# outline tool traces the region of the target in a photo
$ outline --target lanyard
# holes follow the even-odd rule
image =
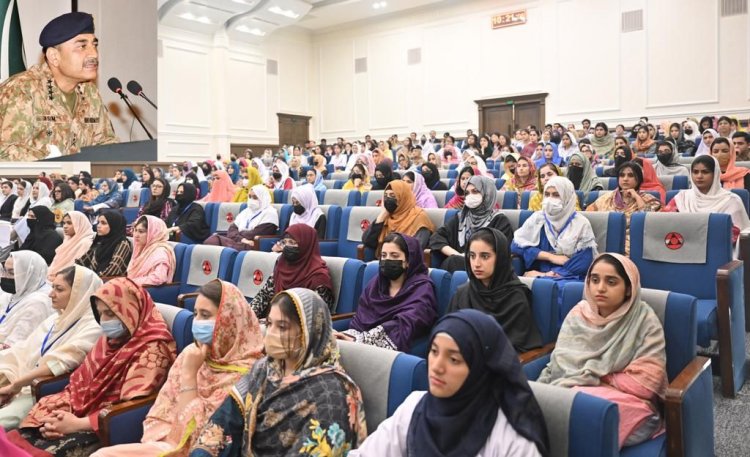
[[[574,212],[569,218],[559,232],[556,232],[546,215],[544,216],[545,218],[545,222],[547,226],[552,233],[556,235],[556,238],[559,238],[562,234],[567,228],[570,224],[571,220],[572,221],[576,214],[576,212]]]
[[[245,230],[248,230],[250,223],[263,212],[261,209],[260,211],[248,219],[245,226]]]
[[[12,310],[21,300],[20,300],[14,304],[11,300],[8,304],[5,311],[0,319],[0,324],[2,324],[8,315]]]
[[[79,322],[77,320],[71,325],[47,346],[47,342],[51,334],[54,329],[54,324],[51,328],[46,335],[41,348],[41,357],[61,338]]]
[[[192,205],[195,202],[192,202],[186,206],[179,215],[173,222],[172,226],[174,227],[177,223],[180,217],[186,213],[188,209],[190,209]]]

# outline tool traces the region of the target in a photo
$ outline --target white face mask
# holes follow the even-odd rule
[[[243,186],[246,187],[248,185],[249,181],[249,179],[248,178],[244,178],[242,181]]]
[[[258,211],[260,208],[260,201],[255,199],[248,199],[248,208],[252,210],[253,211]]]
[[[548,214],[554,216],[560,214],[563,210],[563,205],[560,199],[556,198],[545,198],[542,203],[543,211]]]
[[[469,194],[469,195],[465,197],[465,206],[472,209],[477,208],[482,202],[482,195],[480,194]]]

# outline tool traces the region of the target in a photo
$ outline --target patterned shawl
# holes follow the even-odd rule
[[[139,278],[147,276],[157,265],[154,261],[154,255],[160,250],[167,253],[168,269],[168,277],[172,278],[176,265],[176,261],[174,253],[174,249],[168,241],[169,235],[165,222],[161,219],[154,216],[146,215],[137,220],[135,225],[136,227],[142,218],[146,218],[147,222],[147,231],[146,240],[143,246],[134,245],[134,250],[127,271],[128,277],[135,278]]]
[[[470,178],[467,187],[471,183],[482,195],[482,202],[478,207],[474,208],[464,207],[459,214],[458,238],[459,246],[463,247],[466,243],[472,234],[481,228],[488,226],[496,214],[495,205],[497,198],[497,190],[493,179],[475,175]]]
[[[527,162],[529,166],[529,173],[526,179],[522,178],[518,175],[518,166],[510,183],[506,183],[507,190],[521,192],[528,190],[529,191],[534,190],[536,183],[535,181],[536,169],[534,162],[530,159],[525,157],[519,157],[518,162],[523,160]]]
[[[129,332],[128,336],[116,339],[100,338],[79,368],[74,371],[67,386],[62,392],[44,397],[37,402],[23,421],[21,427],[42,427],[42,420],[55,410],[69,411],[79,417],[89,416],[93,421],[98,421],[98,411],[114,403],[156,393],[166,378],[168,369],[174,360],[176,353],[173,337],[147,291],[127,278],[115,278],[100,287],[91,299],[95,317],[100,319],[94,305],[94,298],[102,300],[123,323]]]

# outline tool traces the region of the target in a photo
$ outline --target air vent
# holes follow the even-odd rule
[[[359,58],[355,59],[355,73],[366,73],[367,71],[367,59],[368,58],[364,57],[363,58]]]
[[[266,64],[267,74],[270,75],[278,75],[278,62],[277,60],[267,59]]]
[[[407,61],[408,65],[416,65],[421,63],[421,48],[412,48],[414,49],[409,49],[407,52]]]
[[[748,10],[748,0],[721,0],[721,17],[724,17],[747,14]]]
[[[636,10],[632,11],[622,12],[622,33],[625,33],[643,30],[643,10]]]

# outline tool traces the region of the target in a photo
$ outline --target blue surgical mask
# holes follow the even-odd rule
[[[203,344],[211,344],[213,337],[215,322],[215,320],[200,320],[194,319],[192,325],[192,331],[194,339],[199,342]]]
[[[111,339],[115,339],[125,335],[126,331],[127,331],[122,322],[118,319],[114,319],[110,320],[101,320],[100,325],[103,331],[107,338]]]

